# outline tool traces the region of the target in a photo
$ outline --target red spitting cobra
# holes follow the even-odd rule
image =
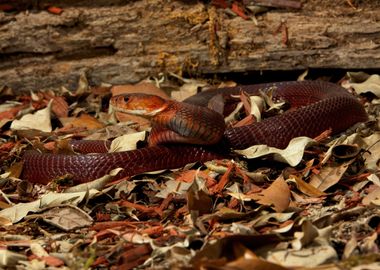
[[[186,99],[183,107],[177,102],[170,102],[166,105],[150,108],[153,110],[162,110],[162,117],[156,119],[155,124],[169,123],[163,128],[156,129],[157,133],[149,141],[151,146],[131,151],[112,153],[82,154],[78,155],[42,154],[35,151],[26,152],[23,158],[24,164],[22,178],[32,182],[45,184],[57,177],[67,174],[71,174],[76,182],[86,182],[102,176],[117,167],[125,168],[117,175],[123,177],[156,170],[177,168],[193,162],[199,161],[203,162],[218,158],[227,157],[230,149],[243,149],[256,144],[264,144],[284,149],[292,138],[300,136],[316,137],[324,131],[331,128],[334,134],[343,131],[357,122],[363,122],[367,120],[367,115],[363,107],[355,97],[339,86],[331,83],[320,81],[304,81],[302,82],[279,82],[236,87],[205,91]],[[209,100],[218,94],[228,95],[239,94],[241,89],[251,95],[259,95],[260,91],[266,92],[273,89],[273,98],[287,101],[290,105],[291,109],[281,114],[247,126],[226,129],[223,134],[224,125],[217,114],[204,109],[207,105]],[[178,141],[190,134],[196,137],[190,144],[176,144],[155,145],[164,142],[173,137]],[[116,104],[128,102],[128,98],[115,96],[113,100]],[[193,145],[199,143],[199,136],[203,140],[215,145],[207,146]],[[167,129],[173,126],[182,133],[174,135]],[[201,120],[200,124],[193,124],[194,118]],[[98,149],[105,149],[103,141]],[[182,113],[185,118],[178,118]],[[93,143],[99,146],[99,141]],[[222,142],[216,143],[220,138]],[[191,131],[187,129],[190,125]]]

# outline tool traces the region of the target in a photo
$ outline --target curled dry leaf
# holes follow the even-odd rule
[[[370,75],[365,81],[358,83],[352,82],[348,82],[342,86],[347,87],[351,87],[355,89],[356,93],[360,94],[368,92],[372,93],[378,97],[380,97],[380,76],[376,74],[372,75]]]
[[[314,143],[313,139],[306,137],[296,137],[298,138],[293,138],[285,149],[280,149],[272,147],[265,145],[256,145],[243,150],[233,150],[237,153],[246,157],[247,158],[251,159],[260,157],[271,154],[274,154],[274,159],[279,161],[288,163],[289,165],[294,166],[298,165],[301,162],[305,149],[309,146]]]

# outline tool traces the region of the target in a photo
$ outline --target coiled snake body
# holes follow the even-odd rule
[[[117,167],[125,168],[118,176],[128,176],[155,170],[177,168],[189,163],[198,161],[202,162],[223,157],[228,153],[228,148],[243,149],[256,144],[265,144],[283,149],[292,138],[300,136],[314,137],[331,128],[334,134],[343,131],[357,122],[367,121],[367,115],[363,107],[355,97],[339,86],[331,83],[319,81],[305,81],[303,82],[280,82],[218,89],[202,92],[185,100],[186,103],[205,107],[210,99],[217,94],[238,94],[242,90],[251,95],[258,95],[260,91],[273,90],[273,97],[287,101],[292,108],[284,113],[247,126],[226,129],[223,134],[222,143],[211,146],[176,144],[158,145],[125,152],[72,155],[50,154],[43,154],[36,152],[26,152],[23,158],[24,164],[22,177],[32,182],[45,184],[56,177],[71,173],[77,182],[85,182],[102,176]],[[202,125],[199,130],[204,129]]]

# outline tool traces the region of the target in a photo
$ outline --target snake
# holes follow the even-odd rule
[[[85,141],[76,143],[79,148],[83,145],[91,150],[75,155],[44,153],[33,151],[26,151],[22,158],[23,162],[23,169],[21,178],[33,183],[48,184],[51,180],[64,175],[71,175],[75,183],[83,183],[99,178],[116,168],[123,168],[117,176],[121,178],[158,170],[179,168],[191,163],[209,161],[215,159],[230,158],[231,149],[244,149],[254,145],[261,144],[279,148],[285,148],[292,138],[303,136],[314,138],[330,128],[333,134],[337,134],[359,122],[365,122],[368,116],[361,102],[353,95],[339,85],[324,81],[316,80],[314,81],[292,81],[256,84],[207,90],[196,94],[186,99],[182,102],[167,100],[152,96],[148,98],[140,94],[115,96],[111,98],[111,103],[121,111],[138,114],[144,114],[154,118],[153,129],[150,137],[148,146],[134,150],[121,152],[106,153],[107,143],[96,141]],[[286,102],[290,108],[282,113],[248,125],[236,127],[226,127],[222,116],[208,108],[210,101],[219,96],[239,95],[243,91],[249,95],[271,94],[273,99]],[[133,108],[124,108],[128,103],[137,97],[145,101],[144,107],[137,105]]]

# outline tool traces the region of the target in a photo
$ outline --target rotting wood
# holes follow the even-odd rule
[[[59,16],[43,11],[33,12],[23,11],[13,14],[0,13],[0,77],[1,85],[7,85],[18,91],[26,91],[44,88],[57,88],[62,85],[74,88],[79,74],[85,72],[91,84],[109,83],[113,84],[134,83],[151,75],[155,76],[161,72],[174,72],[179,74],[184,71],[193,75],[260,70],[289,70],[311,68],[337,68],[352,69],[379,68],[380,58],[380,3],[374,1],[364,2],[357,10],[342,2],[338,5],[325,10],[316,8],[318,0],[310,0],[299,10],[291,9],[287,10],[273,9],[256,17],[257,22],[232,16],[222,9],[210,12],[210,7],[203,3],[191,2],[142,0],[121,2],[114,6],[90,4],[86,5],[86,1],[82,1],[80,5],[69,4],[63,6],[64,12]],[[287,32],[287,39],[284,43],[284,28]]]

